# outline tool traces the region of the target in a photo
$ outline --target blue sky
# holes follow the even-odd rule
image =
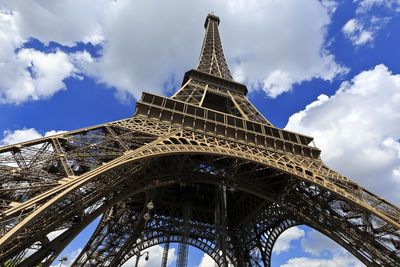
[[[397,205],[400,201],[400,55],[400,1],[390,0],[319,1],[315,0],[299,1],[294,0],[280,1],[243,0],[225,1],[138,1],[118,0],[78,1],[40,1],[0,0],[0,145],[18,142],[58,132],[76,129],[132,116],[136,101],[144,90],[170,96],[180,87],[184,72],[196,66],[204,34],[203,22],[207,14],[212,11],[221,18],[220,30],[224,51],[235,80],[245,83],[249,89],[248,97],[273,125],[313,136],[316,144],[322,151],[322,159],[332,168]],[[310,228],[299,226],[286,231],[276,243],[273,258],[273,266],[361,266],[359,262],[339,247]],[[94,223],[62,253],[71,259],[95,226]],[[191,249],[189,266],[213,266],[201,252]],[[159,266],[156,262],[160,249],[156,247],[147,266]],[[172,247],[171,254],[178,251]]]

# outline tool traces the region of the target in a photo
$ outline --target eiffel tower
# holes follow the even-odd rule
[[[320,150],[311,144],[314,138],[274,127],[246,98],[247,89],[245,85],[234,81],[223,53],[218,28],[220,19],[210,13],[204,22],[206,31],[197,68],[186,72],[180,89],[170,98],[145,92],[136,104],[135,114],[129,118],[81,129],[0,148],[0,223],[0,264],[28,266],[50,265],[73,239],[94,220],[101,217],[97,228],[74,262],[73,266],[121,266],[128,260],[151,246],[165,244],[162,266],[166,266],[169,243],[179,243],[178,266],[187,266],[188,245],[195,247],[206,253],[220,266],[270,266],[274,243],[282,232],[295,225],[306,225],[331,238],[368,266],[400,266],[400,209],[326,166],[320,159]],[[48,237],[49,233],[63,229],[63,233],[52,239]]]

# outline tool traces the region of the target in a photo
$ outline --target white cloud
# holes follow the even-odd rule
[[[399,204],[400,198],[400,182],[396,174],[400,166],[399,150],[400,128],[400,75],[394,75],[383,65],[377,65],[374,69],[362,72],[354,77],[350,82],[343,82],[337,92],[331,97],[322,95],[303,110],[290,117],[286,128],[295,131],[314,136],[316,145],[322,150],[321,157],[329,166],[363,186],[378,194],[388,200]]]
[[[163,247],[159,245],[155,245],[155,246],[149,248],[144,251],[150,252],[149,253],[149,257],[148,261],[145,261],[145,256],[142,256],[139,260],[138,266],[141,267],[159,267],[162,260],[163,251]],[[173,263],[176,261],[175,248],[171,248],[168,252],[168,262],[167,266],[173,266]],[[121,266],[127,267],[131,267],[135,266],[136,260],[136,256],[134,256],[127,261]]]
[[[47,97],[64,88],[63,79],[76,75],[78,70],[117,90],[117,94],[122,99],[131,96],[138,98],[144,89],[159,93],[180,82],[183,72],[194,67],[200,51],[204,30],[202,26],[207,13],[213,10],[221,17],[220,29],[226,54],[234,75],[241,81],[247,81],[252,88],[262,87],[267,94],[273,97],[290,90],[293,84],[316,78],[331,80],[337,75],[346,71],[325,48],[326,28],[330,23],[330,17],[337,5],[335,1],[326,0],[321,2],[316,0],[303,2],[292,0],[288,1],[234,0],[227,4],[223,1],[180,1],[176,0],[159,2],[147,1],[142,2],[125,0],[115,1],[102,0],[93,5],[80,0],[39,2],[18,0],[5,2],[13,11],[8,10],[7,18],[11,21],[12,27],[0,27],[4,29],[14,29],[4,32],[9,49],[4,52],[11,60],[7,66],[9,74],[13,65],[20,80],[19,86],[3,85],[4,98],[17,103],[33,99]],[[39,60],[45,58],[44,52],[32,51],[23,53],[25,61],[17,58],[13,51],[21,46],[31,36],[46,44],[53,41],[70,46],[75,46],[77,42],[89,42],[102,45],[100,57],[92,58],[88,53],[78,52],[79,56],[67,55],[60,51],[54,53],[63,67],[52,73],[45,69],[42,81],[31,82],[37,77],[26,69],[37,67],[38,63],[32,65],[32,58]]]
[[[303,230],[296,226],[295,226],[288,229],[281,234],[278,238],[273,248],[273,253],[277,254],[278,256],[281,252],[285,252],[289,250],[291,245],[291,242],[300,238],[304,236],[305,232]]]
[[[319,78],[330,81],[338,74],[344,73],[348,70],[336,62],[333,55],[326,50],[326,28],[330,23],[330,15],[333,11],[332,7],[328,7],[328,2],[323,3],[310,1],[305,2],[291,1],[269,1],[259,2],[237,1],[229,4],[232,16],[222,17],[221,29],[235,29],[235,31],[227,31],[222,34],[226,53],[234,74],[238,73],[239,80],[247,83],[252,88],[262,88],[269,96],[274,97],[284,92],[290,91],[293,84],[315,78]]]
[[[356,11],[355,17],[351,19],[343,26],[342,31],[346,38],[350,40],[354,46],[360,46],[368,44],[372,45],[375,38],[378,34],[381,29],[390,21],[392,17],[398,15],[395,13],[400,12],[400,1],[396,0],[358,0],[354,1],[358,3]],[[387,16],[385,18],[380,14],[384,14]]]
[[[199,265],[196,267],[206,267],[215,266],[216,263],[215,262],[208,254],[204,254]]]
[[[343,26],[342,30],[346,37],[350,39],[354,45],[362,45],[368,42],[373,40],[372,33],[369,31],[363,29],[363,25],[358,21],[355,19],[351,19]]]
[[[66,131],[60,130],[52,130],[45,132],[44,136],[47,137],[47,136],[51,136],[63,133],[67,132]]]
[[[3,132],[3,134],[4,138],[1,140],[1,144],[4,145],[8,145],[22,142],[43,137],[33,128],[29,128],[31,129],[26,129],[11,131],[7,130]]]
[[[357,14],[361,14],[369,12],[374,6],[379,8],[379,6],[389,8],[395,10],[396,12],[400,12],[400,1],[396,0],[358,0],[358,6],[356,12]]]
[[[13,131],[7,130],[3,132],[3,136],[4,136],[2,140],[0,140],[0,145],[7,145],[14,144],[39,138],[43,137],[44,136],[49,136],[62,133],[66,131],[58,131],[54,130],[48,131],[43,135],[39,133],[36,129],[32,128],[26,129],[25,128],[21,130],[15,130]]]
[[[264,85],[263,89],[267,92],[270,97],[274,98],[283,93],[289,90],[294,82],[293,78],[291,77],[289,73],[283,72],[279,70],[276,70],[271,73],[268,76],[264,81]]]
[[[305,252],[309,253],[315,256],[323,256],[323,252],[325,251],[329,251],[333,253],[338,250],[342,250],[341,246],[329,238],[315,230],[310,230],[312,231],[307,232],[307,236],[301,240],[301,244],[302,248]]]
[[[50,97],[55,93],[66,88],[63,80],[69,76],[73,76],[75,72],[75,68],[69,60],[68,56],[64,52],[58,51],[51,53],[45,53],[32,49],[21,49],[16,55],[16,64],[14,73],[9,73],[8,79],[4,76],[3,82],[7,89],[4,93],[3,101],[8,102],[20,103],[30,100],[36,100]]]
[[[46,53],[33,49],[22,48],[25,39],[21,34],[20,29],[16,21],[16,15],[11,11],[0,6],[0,102],[14,103],[18,104],[27,101],[50,97],[58,91],[65,89],[65,85],[62,81],[67,77],[76,75],[76,69],[69,59],[67,54],[59,50]]]
[[[285,264],[280,266],[289,267],[295,266],[314,267],[359,267],[364,266],[359,260],[342,248],[332,240],[316,231],[312,230],[305,235],[305,232],[301,229],[297,227],[292,227],[281,234],[274,246],[273,252],[278,255],[282,252],[290,250],[290,242],[301,238],[301,245],[303,250],[316,256],[321,256],[324,258],[309,258],[305,257],[299,258],[292,258]],[[214,260],[206,254],[204,254],[199,265],[196,267],[205,267],[214,266],[215,264]],[[321,254],[324,250],[328,253]]]
[[[357,258],[348,252],[343,248],[335,242],[329,238],[315,230],[312,230],[307,232],[306,236],[303,237],[301,241],[301,246],[304,252],[310,253],[314,257],[310,258],[306,257],[296,258],[290,259],[284,266],[288,267],[293,266],[333,266],[331,267],[340,266],[364,266]]]
[[[2,2],[13,9],[14,18],[21,35],[25,38],[34,37],[46,44],[52,41],[68,46],[74,46],[76,42],[90,42],[97,44],[103,41],[100,22],[101,17],[113,6],[113,1],[103,0],[96,1],[96,4],[86,1],[75,0],[61,1],[53,1],[49,0],[41,1],[3,0]]]
[[[339,3],[333,0],[321,0],[321,4],[325,7],[326,7],[329,13],[331,14],[335,12],[339,4],[337,4]]]
[[[204,253],[200,263],[199,265],[196,265],[196,267],[213,267],[218,265],[216,263],[208,254]],[[227,259],[228,263],[228,267],[234,267],[234,265],[229,261],[231,260]]]
[[[286,264],[281,265],[281,267],[360,267],[365,266],[356,259],[346,252],[342,251],[344,252],[336,254],[330,259],[318,258],[309,258],[305,257],[295,258],[289,259]]]
[[[390,19],[389,17],[383,18],[378,18],[373,16],[373,17],[368,18],[368,22],[362,19],[354,19],[356,18],[351,19],[343,26],[342,31],[347,38],[351,41],[354,46],[359,46],[364,45],[368,43],[372,43],[378,31],[388,23]]]

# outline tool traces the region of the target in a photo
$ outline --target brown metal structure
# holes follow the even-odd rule
[[[334,240],[368,266],[400,266],[400,209],[329,168],[320,160],[320,150],[310,144],[314,138],[274,127],[246,98],[247,87],[233,80],[224,56],[218,31],[219,18],[208,14],[205,24],[206,32],[197,68],[186,72],[180,89],[170,98],[145,92],[136,105],[135,115],[129,118],[0,148],[0,264],[6,262],[24,266],[34,266],[41,262],[48,266],[77,234],[96,218],[102,216],[99,225],[73,265],[78,266],[119,266],[141,251],[154,245],[174,242],[187,244],[198,248],[212,257],[219,266],[227,266],[228,261],[235,266],[269,266],[274,243],[282,232],[292,226],[302,224],[312,227]],[[51,241],[47,236],[51,231],[66,229],[61,235]]]

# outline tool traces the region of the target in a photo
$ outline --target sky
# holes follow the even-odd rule
[[[398,49],[400,41],[400,0],[356,0],[352,1],[316,0],[253,0],[153,1],[109,0],[87,1],[74,0],[44,1],[0,0],[0,146],[129,117],[134,114],[135,104],[144,90],[170,97],[180,87],[184,72],[196,66],[204,35],[203,23],[207,13],[214,12],[221,20],[219,29],[226,58],[236,81],[246,84],[249,90],[248,98],[274,126],[313,136],[317,147],[322,150],[321,158],[330,167],[396,205],[400,204],[400,81],[400,54]],[[272,266],[363,266],[359,261],[332,241],[306,226],[289,228],[280,236],[273,250]],[[96,225],[96,220],[61,254],[72,262]],[[190,247],[189,266],[214,266],[211,260],[200,251]],[[149,262],[140,261],[138,266],[159,266],[162,247],[151,247]],[[175,266],[176,246],[171,246],[169,266]],[[134,258],[125,266],[134,266]]]

